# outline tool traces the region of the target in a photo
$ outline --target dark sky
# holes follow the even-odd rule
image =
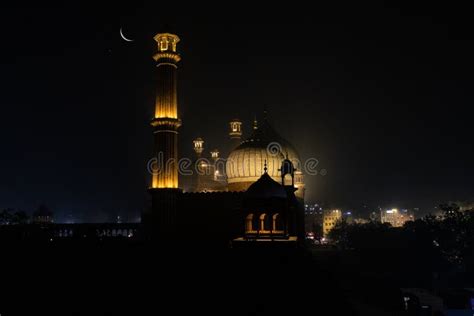
[[[204,137],[208,149],[225,146],[228,119],[236,117],[243,119],[245,131],[249,131],[252,117],[267,106],[274,126],[298,149],[303,159],[315,156],[328,175],[306,177],[308,200],[324,200],[336,206],[357,207],[361,204],[427,208],[445,200],[465,200],[474,197],[473,175],[472,116],[474,55],[471,17],[468,8],[426,6],[397,8],[378,2],[377,6],[347,7],[342,4],[316,4],[314,8],[292,2],[283,7],[256,8],[255,3],[223,2],[221,7],[190,7],[182,3],[176,7],[163,7],[156,1],[151,5],[131,1],[126,6],[112,2],[87,6],[69,3],[57,8],[21,2],[14,7],[2,4],[0,24],[2,29],[0,111],[1,124],[0,207],[33,209],[40,203],[46,203],[57,213],[135,212],[144,208],[147,188],[145,166],[152,149],[152,134],[148,122],[152,112],[156,79],[152,57],[156,46],[151,37],[167,25],[182,38],[179,48],[183,58],[179,71],[180,114],[183,121],[180,137],[181,153],[190,154],[192,138]],[[134,42],[126,43],[119,36],[120,26]]]

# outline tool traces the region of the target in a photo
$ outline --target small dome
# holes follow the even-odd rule
[[[266,171],[256,182],[251,185],[246,192],[247,198],[261,199],[276,198],[283,198],[283,199],[287,198],[287,194],[283,186],[274,180],[269,176]]]

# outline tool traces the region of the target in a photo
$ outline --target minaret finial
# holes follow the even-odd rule
[[[242,123],[240,120],[241,119],[234,118],[229,122],[230,126],[230,129],[229,134],[230,138],[236,138],[240,139],[242,135],[241,127]]]
[[[194,140],[193,141],[194,146],[194,150],[199,158],[201,155],[204,150],[204,140],[201,138],[199,137]]]
[[[268,115],[267,107],[265,104],[264,107],[263,111],[264,117],[264,121],[267,121],[267,113]]]
[[[267,173],[267,169],[268,171],[267,166],[267,162],[265,158],[264,163],[264,173]]]

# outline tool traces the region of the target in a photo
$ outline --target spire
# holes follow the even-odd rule
[[[268,171],[267,166],[267,162],[265,158],[264,163],[264,173],[267,173],[267,169]]]
[[[253,130],[257,130],[258,128],[258,123],[256,113],[254,116],[253,126]]]

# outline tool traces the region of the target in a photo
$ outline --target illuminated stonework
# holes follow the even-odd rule
[[[238,119],[234,119],[229,122],[229,134],[230,141],[229,145],[229,150],[233,150],[241,144],[242,132],[242,122]]]
[[[232,138],[238,138],[240,139],[242,135],[241,127],[242,123],[241,121],[237,119],[233,119],[230,123],[230,129],[229,136]]]
[[[177,44],[180,40],[180,39],[177,35],[169,33],[158,33],[154,38],[158,45],[158,51],[161,52],[165,52],[170,51],[174,53],[178,52],[177,51]]]
[[[156,102],[155,105],[155,118],[178,118],[177,107],[177,64],[181,59],[177,51],[177,44],[180,40],[178,36],[168,33],[159,33],[154,38],[157,43],[158,51],[153,57],[153,58],[157,63],[159,77]]]
[[[158,53],[153,56],[156,62],[157,61],[161,59],[172,59],[173,61],[178,62],[182,59],[181,58],[179,55],[171,53]]]
[[[211,153],[211,157],[215,160],[219,158],[219,153],[218,149],[215,149],[210,152]]]
[[[178,113],[177,84],[177,65],[181,58],[177,50],[178,36],[168,33],[159,33],[154,38],[157,44],[157,52],[152,56],[156,62],[157,85],[154,113],[150,123],[153,128],[154,142],[154,159],[157,169],[152,165],[148,165],[153,171],[149,192],[151,196],[151,205],[143,213],[142,219],[146,240],[166,248],[170,245],[183,245],[183,232],[190,232],[204,242],[211,236],[213,244],[225,240],[243,229],[244,212],[247,218],[246,225],[245,240],[258,238],[267,241],[288,241],[293,243],[304,238],[304,218],[300,214],[299,202],[294,195],[295,187],[281,185],[278,168],[282,168],[282,160],[298,157],[293,147],[280,137],[267,125],[258,126],[255,120],[252,137],[242,142],[242,122],[237,119],[231,120],[227,136],[230,144],[223,149],[222,155],[226,158],[231,151],[229,160],[220,158],[221,153],[216,149],[206,153],[202,138],[193,139],[193,149],[196,154],[191,169],[182,164],[181,168],[194,171],[178,184],[178,130],[181,124]],[[269,153],[266,147],[275,142],[282,146],[283,152]],[[262,174],[265,159],[268,163],[269,173]],[[298,187],[297,179],[302,180],[302,173],[298,179],[296,173],[291,175]],[[190,192],[184,185],[189,181]],[[223,192],[236,190],[248,192]],[[189,159],[184,158],[182,161],[188,163]]]
[[[204,149],[204,140],[201,138],[199,137],[194,140],[193,141],[194,146],[194,150],[198,156],[199,158],[202,153]]]
[[[181,59],[177,51],[178,36],[168,33],[159,33],[154,38],[157,43],[157,52],[153,57],[157,64],[158,83],[156,93],[155,112],[154,117],[150,123],[154,129],[155,143],[154,147],[155,151],[154,155],[157,160],[157,167],[153,175],[151,186],[153,188],[178,188],[178,129],[181,124],[178,114],[177,85],[177,64]]]
[[[268,175],[274,180],[281,183],[281,174],[280,169],[283,160],[287,157],[290,159],[296,168],[294,185],[297,190],[295,194],[299,199],[304,199],[304,182],[301,161],[298,154],[292,145],[281,137],[277,133],[265,119],[262,125],[258,127],[255,125],[251,136],[245,140],[230,153],[226,163],[226,171],[229,191],[244,191],[248,189],[251,184],[258,180],[264,172],[264,165],[266,161]],[[280,150],[273,152],[268,147],[273,145]]]
[[[166,126],[171,126],[174,128],[170,131],[176,132],[176,129],[180,127],[181,125],[181,120],[179,119],[174,119],[166,117],[162,117],[164,118],[157,118],[153,119],[150,123],[153,127]]]
[[[413,221],[414,220],[414,216],[411,212],[410,214],[407,209],[402,210],[399,210],[395,208],[394,209],[390,209],[385,211],[381,211],[381,222],[384,223],[388,223],[393,227],[403,227],[404,224],[409,221]]]

